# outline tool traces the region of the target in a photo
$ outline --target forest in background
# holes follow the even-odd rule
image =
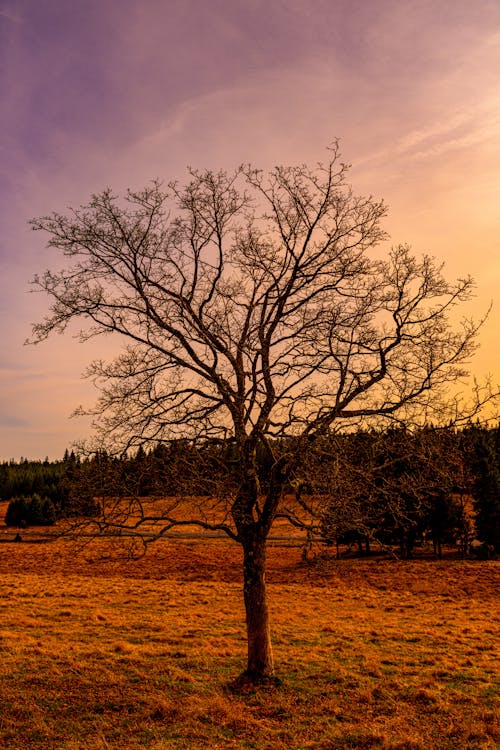
[[[500,428],[471,425],[462,430],[426,427],[414,432],[401,427],[378,431],[325,435],[306,456],[287,489],[295,501],[293,510],[285,507],[283,514],[295,525],[303,525],[309,536],[330,546],[350,545],[361,554],[368,554],[378,547],[395,547],[403,558],[412,557],[417,546],[432,544],[436,556],[441,557],[443,545],[455,545],[465,556],[476,544],[476,552],[487,557],[500,553]],[[7,526],[23,528],[33,525],[51,525],[63,517],[94,516],[100,512],[100,497],[231,496],[238,483],[238,468],[231,441],[207,441],[201,445],[182,439],[117,458],[103,452],[85,458],[67,450],[62,460],[4,462],[0,464],[0,499],[9,502],[5,520]],[[258,458],[260,485],[265,492],[269,468],[264,451]],[[275,445],[275,452],[285,454],[290,447],[285,439]]]

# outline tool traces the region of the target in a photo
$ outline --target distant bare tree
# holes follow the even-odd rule
[[[115,361],[95,361],[88,370],[101,392],[94,413],[98,438],[122,451],[179,437],[194,441],[211,439],[231,447],[237,486],[221,522],[201,517],[181,519],[166,511],[161,534],[173,524],[189,522],[224,532],[242,546],[248,650],[247,679],[259,681],[274,672],[265,582],[266,542],[285,490],[301,462],[304,446],[338,425],[375,419],[444,416],[444,396],[464,376],[479,326],[467,319],[453,328],[448,316],[472,294],[473,282],[469,277],[450,284],[432,258],[415,259],[407,246],[395,246],[383,261],[372,250],[387,238],[380,224],[387,210],[382,202],[355,195],[346,182],[347,169],[334,143],[326,164],[274,168],[269,175],[245,165],[232,173],[190,170],[187,185],[155,183],[120,200],[108,189],[68,215],[55,214],[33,220],[32,228],[49,233],[49,245],[64,252],[68,266],[36,277],[33,284],[53,298],[49,315],[33,327],[35,343],[64,330],[72,320],[82,320],[81,341],[103,334],[118,334],[127,344]],[[269,467],[265,490],[259,486],[257,451],[264,453]],[[136,503],[134,527],[138,531],[152,521],[150,515]],[[107,524],[126,525],[126,518],[107,516]],[[288,448],[275,452],[279,441]],[[456,400],[451,411],[461,408]]]

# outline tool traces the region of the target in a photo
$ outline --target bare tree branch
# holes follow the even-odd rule
[[[129,191],[122,201],[108,189],[67,216],[56,214],[32,220],[33,229],[47,232],[50,246],[61,250],[69,262],[65,268],[35,277],[34,287],[47,293],[53,302],[47,317],[33,327],[33,342],[40,342],[78,320],[81,341],[105,333],[118,335],[128,344],[116,361],[91,363],[87,373],[101,393],[93,413],[99,443],[120,452],[175,439],[232,441],[238,485],[228,506],[231,523],[212,524],[201,518],[179,519],[166,515],[159,537],[175,523],[193,523],[228,534],[243,545],[249,646],[249,673],[262,674],[273,671],[264,592],[265,543],[287,487],[304,454],[305,447],[331,431],[393,419],[419,423],[469,417],[499,394],[492,386],[476,387],[468,407],[453,392],[466,375],[482,321],[454,321],[455,309],[470,298],[475,286],[470,278],[447,282],[441,266],[429,257],[415,258],[407,246],[394,246],[384,261],[371,251],[388,238],[380,225],[387,211],[383,202],[355,195],[346,181],[349,166],[341,162],[337,142],[332,145],[326,164],[276,168],[267,174],[245,165],[232,173],[190,170],[187,185],[153,183],[140,192]],[[259,485],[257,450],[264,451],[270,463],[265,492]],[[285,441],[287,449],[276,453],[273,440]],[[150,518],[143,516],[132,531],[144,529]]]

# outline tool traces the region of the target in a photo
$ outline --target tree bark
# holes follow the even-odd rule
[[[248,653],[247,668],[243,676],[254,682],[262,681],[274,674],[274,665],[271,641],[265,577],[266,555],[266,538],[257,536],[252,539],[246,540],[243,545],[244,557],[244,599],[246,614]]]
[[[232,507],[232,514],[238,533],[238,541],[242,544],[243,553],[244,600],[246,615],[247,641],[247,668],[239,679],[243,684],[247,682],[255,684],[274,677],[274,663],[272,650],[265,575],[266,567],[267,538],[277,511],[286,477],[283,462],[276,462],[271,471],[270,486],[265,498],[259,506],[259,484],[255,450],[249,442],[242,450],[243,462],[245,468],[237,496]]]

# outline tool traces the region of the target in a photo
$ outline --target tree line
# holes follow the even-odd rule
[[[441,557],[443,545],[457,545],[465,555],[473,539],[483,542],[492,554],[500,552],[500,429],[471,425],[462,430],[427,427],[414,431],[402,427],[325,436],[306,452],[287,488],[287,496],[293,499],[285,504],[281,515],[310,531],[311,536],[329,545],[351,545],[361,554],[368,554],[375,546],[398,547],[401,557],[411,557],[416,545],[426,542],[433,545],[436,556]],[[86,458],[67,452],[61,461],[19,461],[0,464],[0,498],[10,500],[5,521],[9,526],[50,525],[60,517],[91,516],[99,511],[98,497],[227,497],[234,493],[237,483],[237,467],[231,442],[207,441],[202,445],[181,439],[146,450],[142,447],[133,455],[113,456],[103,451]],[[265,492],[269,474],[265,451],[258,452],[257,461],[260,487]],[[280,440],[274,447],[276,454],[286,454],[290,449],[290,440]]]
[[[327,500],[321,504],[320,523],[322,538],[330,544],[349,543],[357,545],[360,553],[369,553],[372,544],[398,549],[401,557],[412,558],[416,545],[431,544],[435,555],[441,559],[444,544],[457,546],[465,556],[472,548],[479,554],[489,557],[500,550],[500,432],[498,428],[490,429],[472,427],[459,431],[426,427],[415,432],[399,427],[379,432],[368,432],[326,439],[323,451],[315,448],[309,467],[312,483]]]

